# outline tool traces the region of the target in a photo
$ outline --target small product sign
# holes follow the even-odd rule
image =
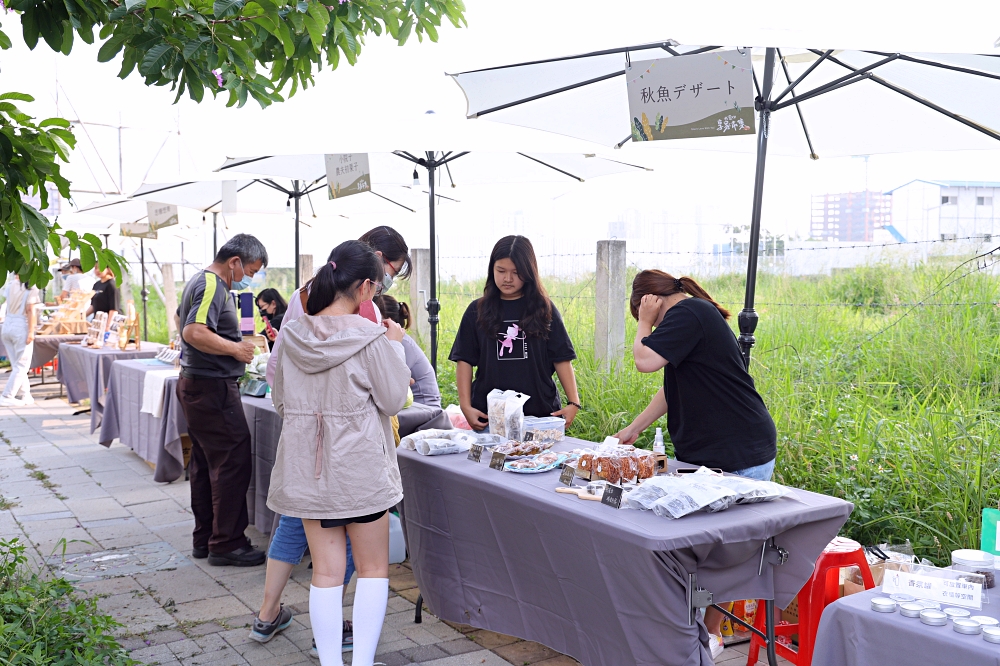
[[[903,593],[914,597],[938,602],[942,604],[978,609],[982,609],[982,584],[958,578],[942,577],[924,574],[898,571],[886,571],[881,589],[884,594]]]
[[[620,509],[621,501],[623,493],[623,488],[620,486],[608,483],[605,487],[604,492],[601,499],[601,503],[616,509]]]
[[[325,161],[330,199],[336,199],[371,190],[371,180],[368,153],[351,153],[349,154],[325,154]]]
[[[634,141],[645,141],[753,134],[755,130],[753,73],[750,48],[746,49],[677,56],[633,62],[626,72],[631,134]]]
[[[481,457],[485,447],[481,444],[472,444],[470,450],[468,454],[467,459],[477,463],[481,462]]]
[[[503,471],[505,463],[507,458],[506,454],[499,452],[493,452],[489,465],[490,468],[500,471]]]
[[[120,223],[120,234],[127,237],[149,239],[157,239],[157,233],[155,229],[151,228],[150,224],[146,222],[139,223]]]
[[[563,485],[572,487],[574,484],[574,480],[576,473],[576,466],[566,465],[561,472],[559,482]]]

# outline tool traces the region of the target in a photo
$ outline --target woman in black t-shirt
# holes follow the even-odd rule
[[[572,362],[577,356],[557,309],[548,297],[539,279],[536,258],[530,241],[525,237],[511,235],[498,241],[492,251],[483,296],[469,305],[462,319],[449,359],[457,362],[456,381],[462,411],[473,430],[483,430],[488,424],[486,395],[493,389],[514,390],[531,396],[523,408],[527,416],[563,416],[568,428],[581,407]],[[567,405],[563,407],[552,376],[556,373],[567,397]]]
[[[730,315],[691,277],[676,278],[657,269],[639,272],[634,281],[629,307],[638,324],[633,350],[636,367],[642,373],[664,371],[664,386],[653,398],[649,405],[619,436],[623,443],[633,443],[640,433],[665,414],[668,418],[668,428],[677,459],[686,463],[717,468],[751,478],[770,479],[776,455],[776,431],[773,421],[746,368],[734,334],[726,322]]]
[[[664,384],[641,414],[617,435],[623,444],[633,443],[642,432],[665,414],[676,459],[690,464],[718,468],[749,478],[769,480],[773,472],[776,455],[776,430],[772,419],[748,372],[734,334],[726,322],[731,314],[720,305],[691,277],[676,278],[657,269],[639,272],[633,282],[629,308],[638,325],[633,350],[636,367],[642,373],[664,371]],[[710,608],[705,617],[713,658],[722,651],[721,630],[722,614]]]
[[[274,342],[281,327],[283,317],[287,309],[287,303],[277,290],[272,288],[263,289],[257,296],[256,300],[262,320],[270,324],[270,330],[265,323],[265,330],[260,332],[268,339],[269,348],[273,348]]]

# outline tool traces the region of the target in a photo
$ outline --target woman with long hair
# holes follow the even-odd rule
[[[629,310],[638,323],[633,349],[636,368],[643,373],[664,372],[663,386],[653,397],[646,409],[617,435],[622,444],[631,444],[652,424],[665,415],[676,460],[693,465],[702,465],[754,479],[770,480],[776,457],[776,428],[765,404],[748,372],[734,333],[727,323],[730,313],[713,299],[693,278],[673,276],[660,270],[644,270],[633,279]],[[706,620],[713,657],[721,651],[721,613],[710,608]]]
[[[524,406],[524,414],[531,416],[563,416],[568,428],[581,407],[572,362],[577,357],[558,310],[549,298],[539,278],[536,258],[531,242],[525,236],[513,235],[498,240],[491,253],[483,296],[469,305],[462,319],[449,359],[457,363],[456,380],[461,409],[473,430],[483,430],[488,424],[486,396],[493,389],[514,390],[531,396]],[[556,373],[566,395],[566,406],[563,405],[552,377]]]
[[[256,297],[256,302],[262,320],[269,324],[261,334],[267,338],[270,348],[272,348],[279,332],[288,304],[277,290],[273,288],[265,288]]]
[[[291,624],[292,613],[279,602],[295,565],[300,562],[306,551],[307,541],[301,519],[282,515],[269,543],[263,600],[259,611],[251,627],[250,638],[265,644]],[[409,276],[411,263],[407,245],[401,234],[387,226],[379,226],[365,233],[359,240],[372,249],[382,268],[379,280],[375,285],[375,295],[383,292],[392,285],[393,277],[405,278]],[[283,327],[303,316],[316,277],[293,293],[282,320]],[[280,330],[265,371],[267,381],[273,390],[278,356],[282,343],[283,334]],[[370,299],[359,302],[358,314],[371,322],[381,324],[381,315]],[[353,649],[352,622],[344,620],[342,630],[342,649],[347,652]],[[348,537],[346,545],[346,569],[344,575],[344,586],[348,583],[354,571],[351,542]],[[332,261],[342,245],[332,250],[323,269]]]
[[[412,319],[409,307],[405,302],[397,301],[394,297],[384,294],[377,297],[374,302],[381,313],[384,320],[391,320],[396,322],[404,332],[403,345],[406,355],[406,361],[411,373],[411,387],[415,403],[437,407],[441,407],[441,395],[434,370],[424,352],[413,338],[407,334]]]
[[[316,273],[303,316],[284,326],[272,393],[276,410],[283,420],[267,501],[268,507],[280,515],[301,518],[314,564],[309,604],[312,631],[322,665],[342,665],[343,589],[348,534],[358,575],[353,611],[354,665],[372,666],[386,608],[388,589],[389,521],[387,511],[403,498],[390,418],[404,406],[410,375],[402,345],[403,331],[393,320],[379,325],[359,315],[363,303],[372,301],[385,273],[382,261],[366,243],[349,240],[333,250],[330,260]]]

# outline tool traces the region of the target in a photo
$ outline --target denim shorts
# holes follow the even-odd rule
[[[294,565],[299,564],[306,551],[308,544],[302,521],[302,519],[281,515],[279,519],[279,523],[272,536],[268,551],[268,558]],[[346,543],[346,565],[344,586],[348,584],[355,570],[350,540],[348,537]]]
[[[766,463],[740,470],[733,471],[733,474],[752,479],[763,481],[770,481],[773,474],[776,459],[773,459]]]

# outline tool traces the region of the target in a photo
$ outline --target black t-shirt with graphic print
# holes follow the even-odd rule
[[[531,396],[524,406],[524,414],[531,416],[547,416],[561,408],[561,400],[553,378],[555,363],[574,360],[576,354],[557,308],[552,304],[552,320],[548,338],[528,337],[518,324],[524,314],[525,304],[523,299],[502,300],[504,325],[501,330],[488,333],[478,325],[478,300],[471,303],[464,314],[449,357],[452,362],[463,361],[476,367],[472,388],[472,407],[487,413],[487,395],[492,389],[514,390]]]

